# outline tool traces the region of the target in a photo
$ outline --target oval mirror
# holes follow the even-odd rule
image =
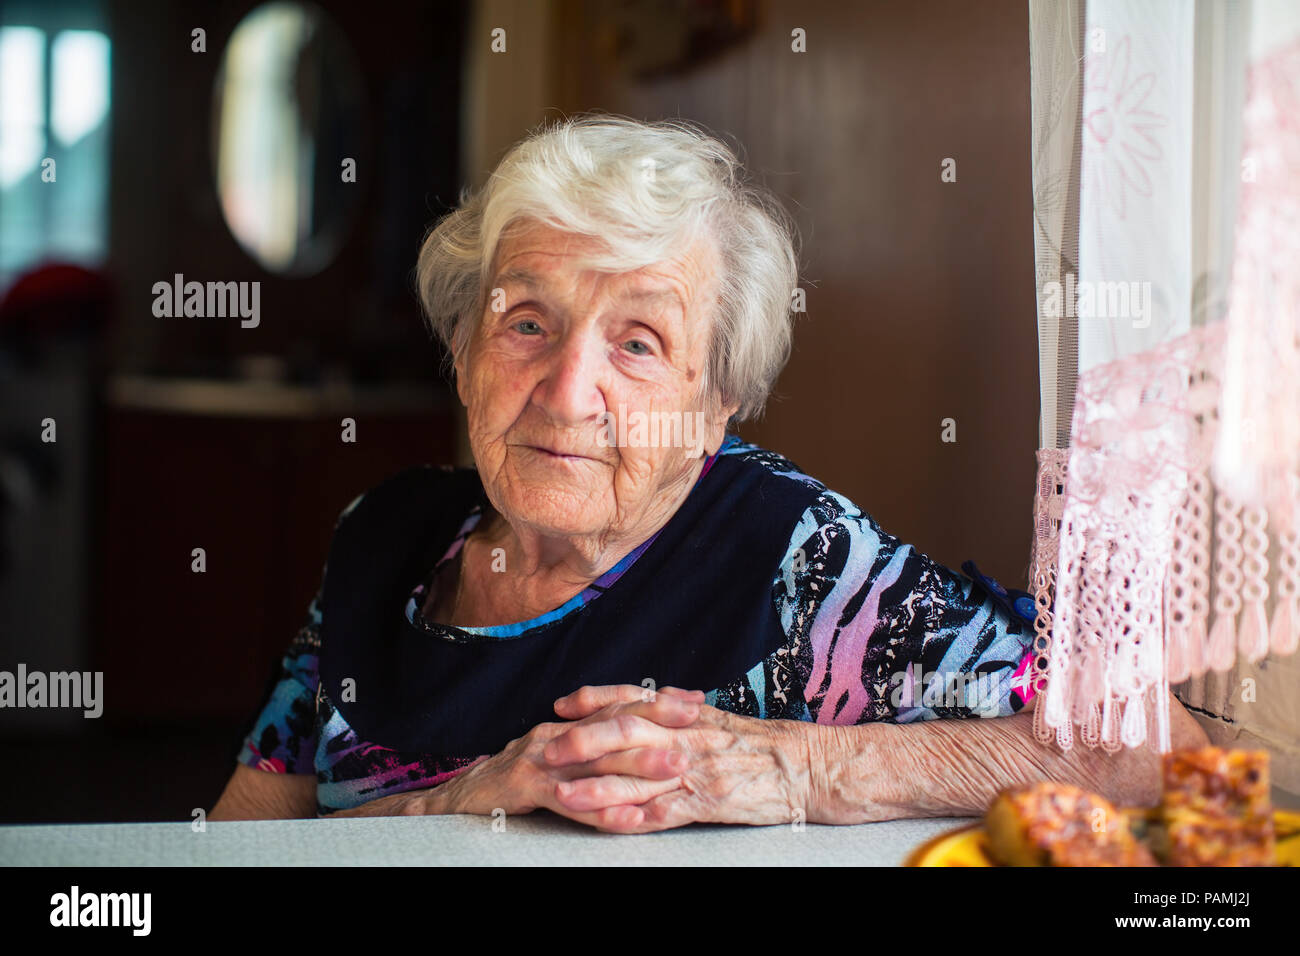
[[[364,114],[359,69],[346,38],[332,20],[313,4],[276,1],[255,8],[237,24],[224,51],[215,84],[213,118],[213,161],[218,195],[225,221],[239,244],[268,271],[289,275],[310,275],[330,264],[345,239],[360,202],[356,166],[364,134]]]

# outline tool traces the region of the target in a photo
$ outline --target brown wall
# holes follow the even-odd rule
[[[684,116],[740,140],[753,172],[788,201],[804,236],[808,312],[797,325],[795,350],[764,421],[742,428],[743,436],[784,454],[871,513],[886,530],[954,568],[968,557],[1008,585],[1024,586],[1029,556],[1037,431],[1037,357],[1031,221],[1028,13],[1023,0],[848,4],[834,0],[758,4],[758,31],[743,43],[679,75],[644,82],[621,76],[606,5],[574,0],[557,5],[554,64],[555,102],[567,112],[596,108],[646,118]],[[946,156],[957,160],[957,182],[941,183],[939,166]],[[792,53],[789,38],[795,26],[807,31],[807,53]],[[955,418],[957,442],[941,442],[941,418]]]

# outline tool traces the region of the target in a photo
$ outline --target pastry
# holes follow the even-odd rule
[[[1126,815],[1102,797],[1072,785],[1049,782],[1041,782],[1004,790],[995,800],[984,818],[989,854],[998,863],[1017,866],[1156,866],[1157,862],[1149,850],[1132,835]]]
[[[1153,846],[1168,866],[1269,866],[1275,862],[1275,838],[1270,794],[1268,755],[1267,751],[1226,750],[1213,746],[1172,752],[1163,756],[1163,788]]]

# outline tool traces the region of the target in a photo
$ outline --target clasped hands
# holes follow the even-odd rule
[[[703,692],[666,687],[653,691],[634,685],[585,686],[555,702],[555,711],[565,722],[541,723],[494,755],[484,757],[428,794],[408,812],[431,813],[523,814],[540,807],[607,832],[638,833],[668,829],[693,822],[740,823],[766,826],[808,819],[815,724],[743,717],[706,705]]]

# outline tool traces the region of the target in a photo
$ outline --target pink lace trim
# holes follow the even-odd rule
[[[1254,174],[1240,188],[1229,315],[1148,351],[1090,369],[1079,377],[1072,426],[1073,448],[1040,450],[1032,581],[1039,611],[1030,686],[1044,694],[1035,711],[1035,735],[1069,750],[1076,734],[1086,745],[1112,751],[1145,743],[1154,711],[1159,750],[1169,750],[1167,686],[1207,672],[1231,670],[1240,655],[1252,661],[1295,652],[1300,642],[1300,284],[1300,189],[1293,171],[1300,168],[1300,44],[1295,44],[1252,69],[1244,132],[1246,157]]]

